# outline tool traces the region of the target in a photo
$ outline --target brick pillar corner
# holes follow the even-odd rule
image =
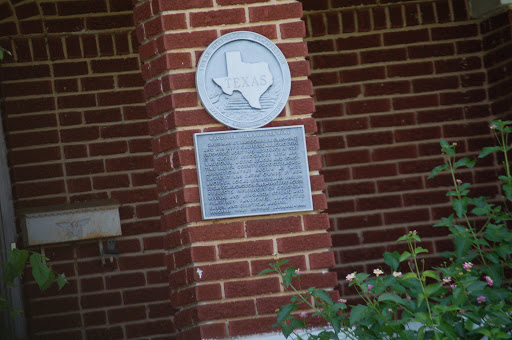
[[[287,301],[277,275],[255,276],[273,260],[273,253],[292,260],[291,264],[304,270],[303,287],[313,286],[331,289],[337,285],[336,274],[327,270],[334,265],[334,255],[329,250],[331,241],[328,215],[321,212],[327,208],[323,177],[318,173],[322,166],[315,120],[312,115],[315,109],[312,85],[308,77],[310,71],[305,41],[305,28],[302,20],[302,3],[294,0],[278,1],[196,0],[192,1],[172,0],[137,1],[134,11],[145,87],[146,105],[148,111],[157,179],[162,228],[167,231],[168,266],[171,302],[176,311],[175,322],[179,339],[223,338],[269,332],[269,326],[275,322],[274,310]],[[269,126],[305,125],[314,208],[313,212],[204,221],[201,217],[193,141],[193,133],[226,130],[227,127],[215,121],[201,105],[195,87],[195,75],[196,65],[203,50],[219,36],[237,30],[253,31],[269,38],[281,49],[289,63],[292,79],[291,94],[286,108]]]

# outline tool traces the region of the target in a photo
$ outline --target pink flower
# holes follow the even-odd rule
[[[356,272],[354,272],[352,273],[347,275],[346,278],[347,281],[352,281],[356,276]]]
[[[384,274],[384,272],[380,269],[374,269],[373,273],[378,277],[380,275]]]
[[[455,284],[451,284],[450,287],[451,288],[453,289],[457,287]]]
[[[307,316],[307,312],[303,312],[299,314],[300,317],[305,318]]]
[[[390,313],[393,312],[392,308],[389,308],[388,310]]]
[[[473,266],[474,265],[470,262],[466,262],[463,264],[463,268],[467,271],[470,271]]]
[[[375,286],[372,285],[368,285],[368,290],[370,290]]]
[[[498,127],[494,124],[493,123],[490,127],[491,130],[493,130],[497,128]]]
[[[346,303],[347,301],[347,299],[346,299],[341,298],[337,301],[341,303]]]
[[[486,276],[484,277],[488,284],[488,285],[492,287],[493,285],[493,280],[490,278],[492,277]]]
[[[479,304],[484,303],[486,302],[486,298],[483,296],[479,296],[478,298],[477,296],[477,301]]]
[[[444,279],[442,280],[444,284],[447,284],[451,282],[451,277],[444,277],[446,278],[442,278]]]
[[[301,272],[300,268],[297,268],[295,271],[296,274],[302,274],[302,270]]]
[[[456,179],[457,184],[460,185],[463,183],[462,180],[458,179]]]
[[[398,272],[394,271],[392,275],[395,277],[400,278],[402,277],[402,273],[400,272]]]
[[[411,300],[411,296],[407,295],[406,296],[407,300]]]

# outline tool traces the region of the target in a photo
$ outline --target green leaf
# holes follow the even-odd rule
[[[483,148],[481,153],[479,154],[478,158],[483,158],[487,156],[492,153],[496,152],[500,150],[500,147],[498,146],[494,146],[496,147],[485,147]]]
[[[502,186],[508,200],[512,201],[512,184],[506,184]]]
[[[257,276],[261,276],[271,272],[274,272],[274,270],[270,268],[269,268],[267,269],[266,269],[262,271],[258,274],[257,275]]]
[[[434,271],[430,270],[425,270],[427,271],[424,271],[422,275],[424,276],[422,277],[429,277],[434,279],[438,281],[440,281],[440,279],[438,275]]]
[[[64,274],[60,274],[57,277],[57,281],[59,291],[60,290],[68,283],[66,279]]]
[[[357,324],[358,322],[364,318],[368,311],[368,307],[360,304],[358,304],[358,305],[352,308],[350,315],[350,325],[353,326]]]
[[[406,251],[404,251],[399,258],[399,262],[402,262],[406,260],[413,255],[410,252]]]
[[[383,255],[385,263],[394,271],[396,271],[398,268],[400,262],[399,261],[400,254],[396,251],[392,252],[394,253],[386,252]]]
[[[452,214],[447,218],[442,218],[440,222],[434,225],[433,227],[449,227],[453,226],[453,214]]]
[[[294,311],[298,308],[297,304],[291,303],[293,304],[282,305],[277,314],[277,323],[280,324],[289,317],[290,313]]]
[[[467,252],[471,247],[471,242],[466,239],[467,238],[461,237],[456,237],[454,241],[455,249],[455,254],[458,258],[462,258]]]
[[[397,295],[396,294],[388,293],[383,293],[383,294],[379,296],[378,301],[381,302],[391,301],[404,306],[407,304],[405,300]]]
[[[322,290],[315,290],[311,295],[320,299],[329,304],[333,304],[333,302],[330,296],[326,291]]]
[[[439,291],[442,287],[442,283],[436,283],[428,285],[425,289],[425,295],[428,297],[432,296]]]
[[[426,249],[421,247],[418,247],[414,249],[415,256],[416,255],[422,253],[426,253],[430,252]]]
[[[294,329],[297,328],[302,328],[302,329],[306,328],[304,321],[299,319],[293,319],[292,321],[291,319],[290,325],[288,325],[285,323],[284,322],[281,326],[282,332],[286,339],[292,332],[293,334]]]
[[[404,274],[401,279],[403,280],[414,279],[412,278],[416,279],[417,277],[416,273],[410,272],[405,274]]]
[[[433,178],[440,172],[447,169],[447,165],[441,165],[436,167],[435,167],[431,172],[427,179],[431,179]]]
[[[30,263],[32,267],[32,274],[36,282],[41,290],[45,290],[43,288],[47,286],[47,281],[49,280],[51,273],[50,269],[41,261],[41,255],[36,253],[35,253],[30,256]]]
[[[283,277],[283,281],[286,287],[289,287],[291,283],[292,279],[293,280],[296,268],[292,267],[288,267],[285,271],[284,273],[285,275]]]
[[[469,158],[465,157],[455,162],[455,163],[453,167],[456,169],[461,166],[465,166],[469,163],[471,163],[471,160]]]
[[[453,199],[452,201],[452,205],[456,213],[456,215],[460,218],[462,218],[467,211],[467,207],[469,202],[469,199],[466,197],[464,197],[460,199]]]

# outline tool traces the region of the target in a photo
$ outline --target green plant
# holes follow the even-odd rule
[[[22,278],[27,262],[29,262],[32,268],[32,275],[41,291],[44,291],[51,287],[55,281],[60,291],[67,283],[67,281],[64,274],[59,274],[49,268],[44,261],[49,259],[38,253],[26,250],[12,249],[8,254],[7,261],[3,266],[3,274],[0,278],[9,288],[15,286],[17,278]],[[0,296],[0,312],[7,311],[11,317],[22,316],[24,312],[12,306],[4,296]],[[0,330],[0,334],[6,335],[7,330]]]
[[[278,310],[276,327],[280,327],[286,338],[295,333],[296,339],[303,339],[296,331],[305,329],[307,339],[339,339],[340,334],[351,339],[480,339],[485,335],[490,339],[512,339],[512,291],[506,280],[504,268],[512,268],[512,233],[505,224],[512,219],[512,214],[507,206],[512,200],[512,177],[507,153],[512,147],[509,141],[512,121],[492,121],[490,127],[499,145],[484,148],[478,157],[483,158],[495,153],[502,154],[505,174],[499,177],[505,197],[502,203],[491,202],[485,197],[470,197],[470,185],[457,178],[456,170],[464,167],[472,169],[476,161],[457,157],[455,144],[441,140],[441,151],[446,162],[432,170],[429,179],[442,172],[449,172],[455,189],[446,194],[452,198],[453,213],[433,226],[448,228],[453,240],[453,251],[440,254],[447,259],[440,267],[427,269],[420,255],[429,251],[420,246],[421,239],[416,231],[412,231],[396,240],[407,244],[407,250],[403,252],[384,253],[384,260],[389,268],[376,268],[372,274],[352,272],[345,277],[349,285],[356,290],[364,303],[353,306],[347,306],[344,299],[334,302],[326,291],[313,288],[303,291],[300,287],[300,273],[294,268],[281,269],[287,261],[277,259],[260,275],[276,271],[281,277],[285,288],[295,293],[290,304],[283,306]],[[301,305],[326,321],[331,327],[314,335],[306,329],[305,312],[297,315],[296,311]]]

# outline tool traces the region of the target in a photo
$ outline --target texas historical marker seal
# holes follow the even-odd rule
[[[200,58],[196,75],[196,85],[200,99],[207,111],[218,121],[230,127],[237,129],[252,129],[264,126],[278,116],[285,106],[290,93],[291,83],[290,71],[285,57],[276,45],[264,36],[252,32],[240,31],[227,34],[219,38],[210,44]]]

